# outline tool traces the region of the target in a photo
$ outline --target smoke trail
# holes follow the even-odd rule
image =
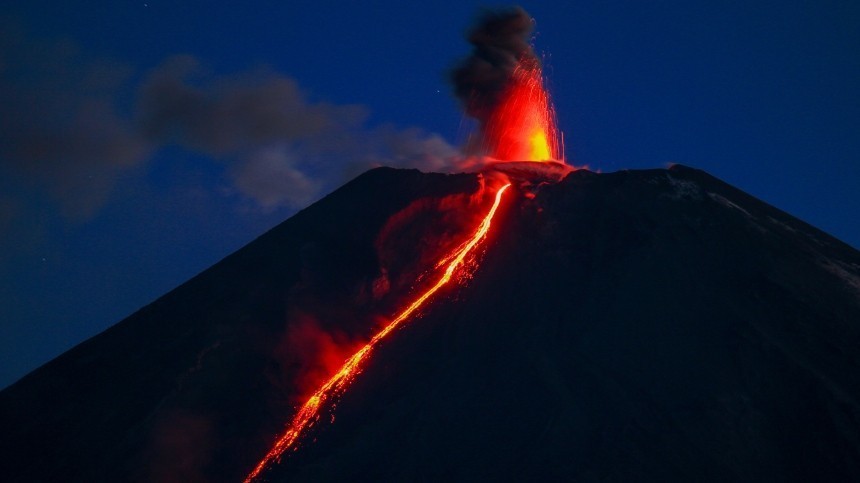
[[[368,109],[359,105],[339,105],[314,99],[289,76],[264,68],[229,75],[209,75],[196,58],[186,55],[172,56],[139,78],[134,67],[118,61],[89,59],[72,41],[34,39],[0,21],[0,193],[0,226],[6,226],[39,203],[59,208],[68,220],[87,221],[110,201],[118,180],[145,177],[154,158],[166,147],[176,146],[215,162],[233,192],[264,209],[280,207],[299,208],[365,170],[381,165],[438,171],[452,169],[460,153],[439,136],[416,128],[404,128],[387,125],[368,125]]]
[[[466,114],[478,120],[483,125],[500,102],[502,95],[513,80],[515,71],[518,67],[529,66],[539,67],[540,63],[529,42],[529,37],[532,30],[532,20],[526,11],[519,7],[507,9],[486,11],[467,35],[467,39],[474,47],[471,55],[462,61],[451,74],[455,94],[462,103]]]
[[[89,58],[81,54],[73,42],[33,40],[7,22],[0,22],[0,145],[0,192],[13,200],[2,203],[17,216],[26,204],[33,202],[31,187],[57,202],[62,212],[68,218],[78,220],[89,218],[108,200],[115,178],[144,162],[151,152],[148,145],[135,132],[133,124],[119,109],[119,99],[126,89],[132,69],[121,63]]]
[[[312,100],[293,79],[265,69],[234,75],[214,77],[203,75],[197,59],[189,56],[175,56],[152,71],[140,88],[138,102],[138,123],[143,136],[155,146],[175,144],[223,162],[236,190],[266,209],[282,205],[302,207],[315,198],[369,168],[383,165],[434,170],[445,170],[459,154],[439,136],[414,128],[401,129],[386,125],[367,126],[368,109],[359,105],[339,105]]]

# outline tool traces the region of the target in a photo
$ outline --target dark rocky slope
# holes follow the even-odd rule
[[[533,199],[516,190],[504,200],[481,263],[468,285],[446,293],[383,345],[338,405],[335,424],[321,424],[306,443],[269,474],[271,480],[578,480],[664,481],[669,480],[859,481],[860,473],[860,255],[857,251],[820,231],[700,171],[677,166],[670,169],[599,174],[579,170],[557,184],[540,186]],[[109,330],[71,350],[0,393],[0,478],[4,481],[235,481],[241,479],[290,417],[296,392],[278,346],[297,313],[312,314],[323,329],[366,338],[380,314],[390,314],[406,296],[414,251],[429,246],[415,226],[402,228],[396,256],[384,263],[398,268],[383,296],[372,295],[380,276],[379,234],[393,216],[420,200],[476,191],[476,175],[450,176],[383,169],[368,172]],[[425,213],[429,227],[441,223]]]

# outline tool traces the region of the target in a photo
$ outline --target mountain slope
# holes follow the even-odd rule
[[[382,346],[337,406],[335,424],[322,424],[268,476],[273,480],[573,479],[578,480],[859,480],[860,468],[860,255],[856,250],[702,172],[679,166],[668,169],[604,174],[576,171],[559,183],[521,188],[506,198],[487,242],[485,255],[468,284],[441,296],[417,319]],[[368,172],[106,332],[78,346],[0,393],[0,479],[7,481],[57,480],[234,481],[245,475],[289,419],[301,391],[294,386],[301,369],[284,337],[308,318],[339,347],[363,338],[408,295],[413,278],[433,259],[426,255],[456,240],[456,216],[482,184],[476,175],[443,175],[380,168]],[[433,210],[454,206],[440,217]]]
[[[279,355],[285,331],[293,321],[292,312],[311,312],[323,327],[336,323],[347,333],[364,333],[372,327],[369,311],[379,306],[355,294],[378,274],[375,240],[391,216],[421,197],[434,198],[477,189],[475,175],[422,174],[417,171],[379,168],[361,176],[111,328],[58,357],[0,393],[0,481],[102,481],[149,480],[194,481],[241,479],[259,455],[266,452],[267,439],[290,417],[295,392],[291,385],[292,370]]]
[[[500,232],[471,282],[454,303],[435,305],[429,314],[378,353],[361,378],[338,405],[336,423],[319,431],[317,439],[285,462],[272,481],[347,480],[438,480],[442,479],[671,481],[675,480],[856,481],[860,474],[860,301],[856,284],[860,255],[849,246],[699,171],[677,166],[671,169],[598,175],[580,170],[559,184],[543,187],[532,201],[520,200],[500,223]]]

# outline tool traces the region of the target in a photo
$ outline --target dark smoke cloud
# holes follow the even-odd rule
[[[433,170],[450,169],[460,154],[440,137],[420,130],[367,125],[368,110],[358,105],[339,105],[311,100],[293,79],[265,69],[227,76],[208,76],[197,59],[187,55],[170,58],[135,83],[133,67],[115,62],[90,61],[70,41],[44,42],[31,40],[18,29],[4,27],[0,33],[0,187],[6,192],[25,190],[48,195],[68,218],[82,220],[92,216],[108,201],[117,181],[124,176],[145,174],[148,161],[164,146],[177,146],[215,161],[230,183],[231,192],[253,201],[259,208],[300,207],[369,167],[385,165]],[[3,201],[2,223],[16,216],[17,203]]]
[[[214,156],[226,155],[273,143],[319,143],[321,134],[359,128],[367,116],[366,110],[358,105],[337,106],[326,103],[310,103],[295,81],[271,72],[262,71],[194,83],[190,79],[202,77],[198,60],[189,56],[176,56],[153,71],[142,87],[140,99],[140,123],[143,134],[156,145],[172,142]]]
[[[390,126],[366,127],[367,109],[358,105],[339,105],[310,101],[294,80],[265,70],[211,79],[204,75],[197,60],[188,56],[178,56],[167,61],[149,74],[140,91],[138,120],[143,136],[154,145],[175,144],[226,162],[235,189],[241,194],[253,199],[265,208],[286,205],[296,207],[304,205],[326,190],[331,189],[368,168],[382,165],[419,168],[426,170],[448,170],[458,157],[458,152],[440,137],[415,128],[400,129]]]
[[[15,28],[4,29],[0,37],[0,175],[8,182],[15,180],[38,187],[59,202],[65,215],[72,218],[85,218],[92,215],[107,199],[114,180],[119,173],[140,164],[148,155],[148,144],[138,136],[133,124],[117,110],[118,97],[131,72],[127,65],[85,59],[71,42],[33,42]]]
[[[532,20],[526,11],[519,7],[506,9],[485,11],[467,35],[468,40],[474,47],[471,55],[462,61],[451,74],[455,94],[462,103],[467,114],[483,123],[499,101],[500,96],[510,82],[518,64],[537,65],[539,61],[530,44],[530,34],[532,30]]]

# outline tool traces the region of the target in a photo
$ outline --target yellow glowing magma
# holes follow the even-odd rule
[[[550,149],[545,132],[542,129],[529,136],[530,150],[529,160],[545,161],[554,159],[550,152]]]
[[[553,161],[564,162],[560,136],[549,95],[544,87],[540,66],[536,64],[525,64],[517,67],[499,101],[493,109],[482,127],[483,142],[489,155],[498,161]]]

